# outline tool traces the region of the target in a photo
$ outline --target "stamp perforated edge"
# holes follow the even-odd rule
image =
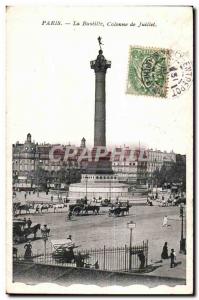
[[[139,97],[150,98],[154,99],[153,98],[165,99],[166,101],[168,95],[169,85],[168,87],[169,81],[169,74],[168,70],[169,70],[171,56],[172,54],[172,50],[170,49],[165,48],[153,47],[144,46],[134,45],[135,46],[130,45],[129,47],[128,54],[128,64],[127,68],[126,83],[126,89],[125,94],[128,95],[137,96]],[[129,69],[130,59],[131,49],[135,49],[133,48],[146,49],[157,51],[162,51],[160,50],[168,51],[168,61],[167,72],[165,86],[166,93],[165,97],[163,97],[156,95],[151,96],[153,95],[137,94],[129,93],[128,90],[128,83]]]

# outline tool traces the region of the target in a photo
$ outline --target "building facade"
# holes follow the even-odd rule
[[[86,149],[86,142],[85,138],[82,139],[79,147],[73,146],[76,153],[74,156],[67,160],[64,159],[65,151],[71,147],[71,145],[49,144],[45,143],[41,144],[35,143],[32,139],[31,134],[28,134],[24,143],[16,142],[13,146],[13,157],[12,161],[13,175],[13,183],[20,181],[34,185],[38,185],[38,173],[42,171],[42,176],[45,177],[47,182],[52,185],[58,182],[66,183],[77,182],[80,180],[81,174],[86,173],[88,163],[88,159],[78,160],[83,151]],[[112,159],[112,169],[120,182],[128,183],[132,185],[147,184],[148,181],[152,180],[153,172],[158,169],[160,170],[163,165],[170,168],[179,156],[172,151],[171,152],[149,149],[144,149],[138,148],[133,150],[128,147],[123,148],[117,147],[115,149],[116,153]],[[60,159],[51,160],[51,156],[53,149],[57,149],[54,154]],[[123,150],[124,155],[121,160],[120,154]],[[95,154],[96,149],[92,150],[92,155]],[[111,151],[107,156],[111,157]]]

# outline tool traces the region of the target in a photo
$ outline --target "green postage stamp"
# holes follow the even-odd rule
[[[129,57],[128,76],[127,81],[127,94],[139,95],[143,95],[157,97],[167,97],[167,82],[170,52],[168,49],[158,49],[150,48],[134,47],[130,46]]]

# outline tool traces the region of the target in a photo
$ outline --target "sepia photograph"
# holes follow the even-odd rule
[[[189,295],[193,294],[193,152],[193,7],[183,6],[139,6],[83,6],[22,6],[6,6],[6,68],[7,192],[7,245],[6,258],[7,262],[6,289],[8,294],[96,294]]]

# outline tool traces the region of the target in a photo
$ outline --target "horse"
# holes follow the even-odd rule
[[[13,214],[16,215],[16,213],[19,208],[21,204],[21,202],[17,202],[13,203]]]
[[[56,210],[59,209],[63,209],[64,208],[64,204],[54,204],[53,206],[54,210],[54,214]]]
[[[21,213],[22,212],[20,211],[25,210],[27,215],[28,212],[30,215],[30,205],[26,204],[22,205],[19,205],[17,208],[17,209],[19,212],[20,215]]]
[[[95,214],[99,214],[100,208],[99,206],[95,205],[88,205],[90,206],[86,206],[81,210],[84,211],[85,214],[88,214],[89,211],[92,211],[94,215]]]
[[[109,216],[113,215],[116,216],[124,216],[124,213],[126,213],[126,215],[129,214],[129,205],[125,206],[127,207],[119,207],[121,206],[117,207],[114,207],[110,209],[109,210]]]
[[[49,205],[48,204],[44,204],[40,206],[40,210],[42,214],[43,210],[47,210],[48,213]]]
[[[129,205],[127,205],[127,206],[122,208],[122,211],[126,213],[126,216],[128,214],[129,216]]]
[[[32,227],[30,228],[25,228],[24,231],[24,235],[26,239],[27,239],[27,238],[30,234],[34,234],[34,239],[36,239],[37,231],[40,230],[41,226],[40,224],[37,224]]]

